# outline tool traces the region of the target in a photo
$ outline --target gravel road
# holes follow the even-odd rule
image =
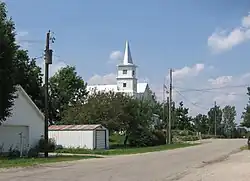
[[[246,143],[246,140],[240,139],[233,140],[213,140],[209,143],[196,146],[166,151],[141,154],[136,155],[116,156],[112,157],[78,161],[67,163],[60,163],[32,168],[16,169],[5,170],[0,172],[0,181],[59,181],[139,181],[174,181],[178,180],[185,181],[198,181],[202,179],[197,175],[197,171],[204,169],[209,166],[219,164],[219,162],[226,158],[226,156],[237,150]],[[219,180],[226,180],[222,178]]]

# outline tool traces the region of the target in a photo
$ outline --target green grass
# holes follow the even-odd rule
[[[67,148],[55,151],[58,153],[64,153],[81,154],[87,154],[106,155],[116,155],[133,154],[142,153],[159,151],[176,149],[178,148],[182,148],[192,146],[199,145],[197,144],[182,143],[178,144],[165,145],[149,147],[131,148],[121,148],[105,150],[90,150],[78,148]]]
[[[248,150],[248,146],[246,145],[240,148],[242,150]]]
[[[0,157],[0,168],[20,167],[25,167],[38,165],[48,163],[60,162],[69,161],[73,161],[82,159],[97,158],[99,157],[91,156],[54,156],[56,157],[42,158],[17,158],[9,159],[6,157]]]

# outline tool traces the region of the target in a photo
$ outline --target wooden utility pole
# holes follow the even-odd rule
[[[165,84],[165,80],[164,78],[163,89],[163,114],[162,119],[164,123],[165,119],[165,107],[166,103],[165,100],[166,102],[165,98],[165,94],[168,93],[169,93],[167,86]],[[168,143],[168,138],[167,134],[165,134],[166,138],[166,143]],[[166,132],[168,128],[166,124],[165,127]],[[169,101],[169,97],[167,97],[167,104]]]
[[[172,75],[173,71],[174,70],[170,69],[170,78],[169,93],[169,118],[168,133],[168,143],[171,144],[172,142],[171,134],[171,130],[172,124],[171,126],[172,118]]]
[[[214,131],[215,137],[217,134],[217,116],[216,112],[217,108],[216,101],[214,103]]]
[[[50,36],[50,31],[48,31],[46,38],[45,56],[45,117],[44,132],[45,146],[46,144],[44,151],[44,156],[47,157],[48,157],[48,152],[47,147],[49,139],[48,136],[48,121],[49,115],[48,98],[48,86],[49,68],[49,64],[52,64],[52,50],[50,48],[50,40],[54,41],[53,40]]]

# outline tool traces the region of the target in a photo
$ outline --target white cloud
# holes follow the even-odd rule
[[[208,83],[209,82],[213,85],[224,86],[229,83],[231,82],[233,77],[231,76],[220,76],[222,77],[218,77],[215,79],[208,79]]]
[[[112,73],[108,74],[103,76],[96,74],[90,78],[87,82],[89,85],[102,84],[116,84],[116,74]]]
[[[205,66],[204,64],[198,63],[193,66],[191,67],[186,66],[180,69],[174,69],[173,73],[173,77],[175,77],[175,79],[182,79],[186,77],[192,77],[196,76],[201,72],[204,70]]]
[[[117,50],[118,51],[112,51],[110,54],[109,59],[110,57],[109,63],[117,63],[121,61],[123,57],[123,53],[122,52]]]
[[[60,69],[67,66],[68,65],[64,62],[56,58],[52,58],[55,60],[53,60],[53,64],[49,65],[49,77],[51,77]],[[44,75],[45,64],[44,66],[44,61],[39,61],[38,63],[38,67],[39,66],[43,69],[41,70]],[[43,76],[43,80],[44,82],[44,78]]]
[[[32,45],[31,44],[30,42],[26,40],[29,35],[30,34],[26,31],[18,31],[16,34],[16,43],[23,49],[30,49],[28,48]]]
[[[250,14],[248,14],[248,16],[243,17],[242,20],[241,25],[233,29],[232,31],[224,30],[215,31],[208,39],[208,45],[211,49],[212,51],[216,53],[232,49],[233,47],[238,45],[250,39]]]

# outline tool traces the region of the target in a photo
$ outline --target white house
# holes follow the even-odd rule
[[[123,92],[128,94],[137,98],[145,99],[152,98],[148,83],[138,83],[137,81],[137,77],[136,70],[137,66],[133,63],[132,57],[128,41],[126,41],[125,50],[124,55],[123,62],[117,66],[117,83],[113,85],[91,85],[87,86],[87,90],[88,90],[90,94],[94,91],[106,91]]]
[[[0,152],[7,152],[12,146],[12,149],[18,149],[19,151],[23,151],[36,146],[39,140],[44,133],[44,116],[42,113],[27,94],[21,86],[18,85],[16,95],[17,93],[17,98],[15,99],[14,104],[12,111],[12,116],[10,117],[4,122],[0,126]]]
[[[49,128],[49,138],[54,139],[56,143],[56,145],[61,146],[65,148],[79,148],[92,149],[90,150],[97,149],[108,149],[109,147],[109,133],[107,129],[101,125],[100,124],[96,124],[94,125],[51,125]]]

